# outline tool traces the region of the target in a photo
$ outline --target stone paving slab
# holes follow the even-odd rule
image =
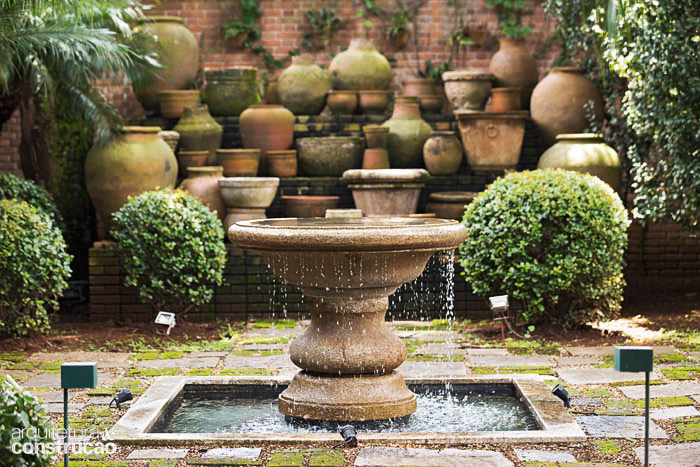
[[[526,356],[508,355],[504,356],[490,355],[476,355],[474,356],[470,355],[469,358],[471,364],[475,366],[505,367],[522,366],[548,366],[552,364],[554,360],[553,358],[546,356]]]
[[[135,368],[204,368],[213,368],[217,366],[220,360],[220,357],[198,357],[196,358],[157,359],[153,360],[140,360],[135,363]]]
[[[584,385],[589,384],[606,384],[618,382],[635,381],[644,380],[644,373],[619,372],[611,368],[558,368],[554,370],[559,378],[570,384]],[[651,373],[651,379],[659,379],[655,373]]]
[[[527,462],[548,462],[552,463],[557,462],[577,462],[576,458],[571,454],[567,452],[559,451],[535,450],[523,449],[515,448],[514,451],[520,461]]]
[[[224,368],[293,368],[298,369],[292,362],[289,356],[284,354],[282,355],[276,355],[265,357],[245,357],[229,356],[224,359]]]
[[[46,413],[63,413],[64,409],[64,406],[62,402],[58,403],[59,402],[52,402],[43,404],[45,409]],[[85,406],[85,404],[71,403],[69,401],[68,408],[68,413],[74,414],[80,412]]]
[[[596,356],[601,357],[607,355],[614,355],[614,346],[605,346],[603,347],[564,347],[563,350],[568,353],[572,356]]]
[[[695,407],[691,406],[682,406],[680,407],[671,407],[659,409],[650,409],[650,417],[653,419],[672,419],[685,417],[698,416],[700,415],[700,413]]]
[[[391,467],[406,466],[477,467],[511,467],[515,465],[499,452],[480,450],[467,450],[453,449],[435,450],[411,448],[381,447],[367,447],[360,450],[355,462],[355,466]]]
[[[230,353],[227,351],[196,351],[194,352],[190,352],[186,354],[187,357],[196,358],[203,358],[212,357],[219,358],[227,356]]]
[[[433,330],[426,331],[416,330],[391,330],[394,334],[401,338],[408,338],[418,340],[440,340],[458,343],[462,338],[461,334],[455,331]]]
[[[654,385],[650,386],[650,397],[652,398],[667,397],[685,395],[700,395],[700,383],[690,382],[683,382],[679,383],[674,383],[663,385]],[[645,385],[637,385],[633,386],[624,386],[619,388],[627,397],[635,399],[641,399],[645,397]]]
[[[41,399],[45,403],[52,403],[63,402],[64,394],[62,390],[60,391],[50,391],[46,392],[42,391],[30,391],[31,394],[36,397]],[[74,398],[75,392],[68,391],[68,399],[69,401]]]
[[[700,403],[700,395],[692,395],[691,398],[697,402]]]
[[[467,371],[466,366],[461,362],[404,362],[397,370],[406,378],[431,378],[454,377],[467,377]]]
[[[643,416],[585,416],[576,418],[577,423],[591,436],[597,438],[644,438],[644,425],[645,421]],[[667,439],[668,437],[665,432],[652,421],[650,421],[649,430],[649,437],[656,439]]]
[[[287,337],[293,337],[299,335],[303,332],[303,328],[298,326],[294,328],[256,328],[248,329],[245,333],[245,337],[249,338],[262,337],[278,337],[282,336]]]
[[[61,388],[61,377],[60,373],[43,373],[33,377],[24,383],[22,387],[29,388]],[[99,366],[98,368],[98,386],[100,387],[107,386],[114,377],[110,374],[99,371]]]
[[[111,352],[85,352],[78,351],[74,352],[55,352],[43,353],[45,352],[36,353],[27,358],[27,361],[40,363],[49,362],[97,362],[98,369],[107,368],[129,368],[129,353]]]
[[[207,450],[201,457],[205,459],[212,458],[220,458],[243,459],[258,459],[262,451],[262,448],[249,448],[243,447],[241,448],[216,448]]]
[[[263,351],[269,351],[280,350],[284,351],[289,346],[286,344],[243,344],[240,348],[244,350]]]
[[[602,359],[594,356],[579,356],[575,357],[558,357],[556,360],[559,367],[575,366],[579,366],[592,365],[602,363]]]
[[[475,348],[473,349],[467,349],[467,353],[470,357],[475,356],[505,356],[510,355],[507,349],[503,348]]]
[[[127,456],[127,460],[139,460],[162,459],[180,459],[185,458],[189,450],[185,448],[158,448],[156,449],[137,449],[133,451]]]
[[[696,467],[700,466],[700,443],[688,443],[682,444],[656,446],[649,446],[649,465],[652,467]],[[642,463],[644,459],[644,447],[634,448],[635,453]]]
[[[456,345],[449,343],[439,343],[430,342],[422,344],[417,350],[416,353],[421,354],[451,354],[455,355],[460,354],[466,354],[466,349],[461,349],[454,346]]]

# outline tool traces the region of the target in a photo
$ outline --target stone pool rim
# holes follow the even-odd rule
[[[332,433],[306,434],[285,433],[263,434],[197,433],[149,433],[151,429],[171,401],[175,399],[184,387],[191,384],[218,385],[230,384],[249,385],[289,385],[289,378],[276,376],[264,377],[254,376],[159,376],[108,432],[109,441],[120,444],[144,446],[235,446],[255,444],[265,445],[272,444],[296,445],[311,444],[338,444],[340,435]],[[358,438],[359,443],[401,445],[409,444],[430,445],[463,445],[467,443],[520,443],[577,442],[586,440],[585,434],[557,397],[551,394],[551,388],[544,381],[546,377],[538,375],[481,375],[457,378],[406,378],[406,384],[513,384],[518,394],[522,397],[542,429],[531,431],[492,431],[439,433],[435,432],[389,433],[359,433]]]

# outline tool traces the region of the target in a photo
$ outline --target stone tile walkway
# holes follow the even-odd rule
[[[474,348],[464,345],[465,337],[456,331],[433,329],[420,322],[393,323],[409,348],[409,359],[398,369],[408,378],[467,377],[472,374],[539,373],[553,386],[562,382],[570,394],[574,403],[573,416],[589,438],[583,443],[545,443],[444,446],[431,444],[427,435],[424,446],[384,446],[363,443],[356,449],[329,448],[328,444],[288,446],[277,445],[213,446],[126,446],[104,463],[76,456],[70,467],[181,467],[199,465],[252,465],[264,467],[362,466],[366,467],[437,466],[481,467],[616,466],[639,467],[643,460],[643,418],[644,375],[640,373],[620,373],[611,368],[612,347],[562,347],[557,354],[515,353],[504,347]],[[92,390],[70,390],[71,423],[100,431],[110,428],[124,412],[105,408],[115,393],[128,386],[137,399],[159,375],[245,376],[268,375],[289,379],[297,370],[288,358],[288,338],[301,334],[305,322],[291,328],[249,328],[230,350],[143,354],[102,352],[36,353],[0,362],[2,372],[17,378],[21,385],[42,399],[55,420],[60,419],[63,408],[58,368],[63,361],[97,361],[99,370],[99,387]],[[677,355],[685,363],[656,365],[652,392],[650,466],[700,467],[700,363],[691,357],[699,352],[684,352],[669,346],[655,348],[655,355]],[[677,367],[681,373],[668,373],[665,367]]]

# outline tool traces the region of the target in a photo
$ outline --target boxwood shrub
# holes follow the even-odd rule
[[[495,181],[467,207],[462,222],[467,229],[467,240],[459,247],[461,264],[464,268],[466,278],[476,293],[487,295],[507,294],[519,304],[519,318],[531,322],[548,320],[567,325],[578,325],[596,318],[612,317],[619,311],[625,282],[623,277],[624,253],[627,243],[628,214],[617,194],[606,184],[594,176],[561,170],[537,170],[510,174]]]
[[[219,219],[196,198],[181,190],[149,191],[135,197],[130,197],[127,203],[115,213],[111,232],[118,245],[121,259],[126,273],[125,285],[137,287],[143,302],[152,304],[152,311],[186,312],[194,305],[208,304],[214,294],[213,285],[221,285],[226,256],[223,228]]]
[[[25,391],[9,376],[1,376],[0,381],[0,465],[10,467],[47,467],[51,465],[52,458],[50,454],[54,447],[53,435],[55,431],[45,415],[43,407],[36,397]],[[27,445],[31,448],[23,451],[23,445]]]
[[[0,173],[0,199],[13,199],[25,201],[49,214],[54,222],[59,228],[63,229],[63,219],[50,193],[43,187],[30,180],[24,179],[16,176],[10,173]]]
[[[43,331],[49,328],[48,310],[58,306],[57,298],[67,287],[67,280],[70,275],[70,263],[71,257],[66,251],[66,245],[61,233],[48,214],[24,201],[12,200],[0,200],[0,335],[18,336],[27,334],[31,331]]]

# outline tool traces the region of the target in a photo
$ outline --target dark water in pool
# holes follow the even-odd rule
[[[277,397],[286,386],[216,385],[188,385],[183,392],[171,405],[151,431],[155,433],[222,433],[245,434],[282,433],[337,433],[338,426],[346,424],[341,422],[312,422],[289,418],[278,412]],[[447,432],[537,430],[541,429],[523,401],[516,396],[514,385],[508,384],[473,384],[448,386],[440,385],[408,385],[417,396],[417,410],[412,416],[401,419],[377,422],[352,422],[358,433]]]

